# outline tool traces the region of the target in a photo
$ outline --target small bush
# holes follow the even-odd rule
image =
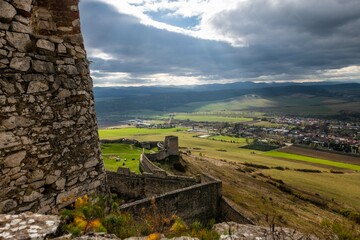
[[[277,170],[284,171],[285,169],[285,168],[280,166],[277,166],[273,168]]]
[[[358,224],[360,224],[360,213],[349,209],[344,209],[346,210],[342,210],[341,209],[340,214],[357,223]]]
[[[207,223],[206,227],[202,227],[204,226],[198,221],[196,221],[192,224],[191,237],[196,237],[203,240],[217,240],[221,237],[220,236],[216,231],[212,230],[212,228],[215,223],[215,219],[212,219]]]
[[[321,171],[320,170],[310,169],[295,169],[295,171],[305,172],[312,173],[321,173]]]
[[[294,194],[293,193],[292,189],[283,184],[279,184],[278,186],[277,184],[277,188],[283,192],[290,194]]]
[[[179,218],[177,217],[175,220],[174,224],[171,226],[170,231],[172,233],[178,235],[180,235],[188,230],[188,228],[185,222]]]
[[[322,225],[331,235],[335,234],[338,238],[340,240],[356,240],[360,239],[360,235],[358,231],[356,230],[354,225],[350,226],[348,224],[337,221],[332,222],[328,220],[323,220]]]
[[[261,169],[270,169],[270,167],[263,165],[251,163],[245,162],[244,165],[250,167]]]

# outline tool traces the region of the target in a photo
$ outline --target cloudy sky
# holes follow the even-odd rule
[[[298,82],[327,80],[360,82],[360,0],[354,0],[81,0],[80,4],[82,29],[89,58],[92,62],[91,71],[96,86],[180,85],[223,83],[241,81],[294,81]]]

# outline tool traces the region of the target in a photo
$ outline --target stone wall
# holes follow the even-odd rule
[[[223,196],[220,201],[220,214],[218,218],[220,222],[228,222],[230,221],[243,224],[249,224],[254,225],[254,224],[251,220],[247,218],[237,210],[237,205],[229,199]]]
[[[141,171],[145,173],[149,173],[162,176],[166,176],[167,175],[166,171],[160,168],[150,161],[147,156],[150,154],[141,154],[140,159],[140,167]]]
[[[0,213],[30,211],[46,213],[68,205],[78,196],[94,193],[105,188],[105,174],[100,154],[91,78],[81,33],[78,6],[78,0],[0,0],[0,176]]]
[[[195,221],[198,220],[205,223],[210,219],[214,219],[218,217],[220,209],[221,189],[221,182],[217,181],[199,184],[178,190],[172,191],[159,196],[154,197],[157,208],[163,213],[168,216],[175,214],[183,219],[186,223],[190,224]],[[144,214],[143,209],[150,210],[151,206],[152,198],[147,198],[129,204],[121,205],[120,210],[133,214],[133,216],[141,218]]]
[[[179,155],[179,148],[178,137],[176,136],[167,136],[165,137],[164,146],[166,151],[169,156],[175,155]]]
[[[196,178],[177,176],[159,176],[152,174],[145,174],[139,175],[132,173],[123,171],[123,173],[107,172],[107,181],[108,185],[111,190],[128,199],[133,198],[131,199],[150,197],[183,188],[195,185],[199,183]]]
[[[145,154],[148,160],[149,159],[151,161],[161,161],[171,156],[178,156],[179,154],[179,148],[178,137],[176,136],[166,136],[164,142],[158,142],[157,147],[158,145],[159,150],[158,152],[149,154]]]

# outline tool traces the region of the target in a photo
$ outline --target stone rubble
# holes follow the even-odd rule
[[[293,229],[276,227],[274,232],[269,228],[251,225],[240,224],[233,222],[225,222],[219,223],[214,225],[213,229],[217,231],[221,235],[220,239],[223,240],[275,240],[279,239],[286,240],[300,239],[305,240],[318,240],[320,239],[312,235],[308,235],[297,231]]]
[[[119,239],[114,234],[100,233],[90,233],[86,235],[74,238],[71,234],[56,237],[60,223],[60,217],[55,215],[47,215],[35,214],[30,212],[26,212],[18,215],[0,215],[0,239],[43,239],[66,240],[74,239],[75,240],[106,240]],[[278,239],[289,240],[295,239],[312,240],[317,240],[320,239],[312,235],[307,235],[289,228],[275,228],[274,233],[269,228],[251,225],[240,224],[233,222],[222,222],[214,225],[213,229],[221,235],[220,240],[274,240]],[[193,238],[186,236],[173,238],[173,240],[197,240],[197,238]],[[147,237],[132,237],[125,240],[147,240]],[[161,240],[168,240],[163,234]]]
[[[78,0],[0,0],[0,176],[0,213],[18,213],[25,211],[55,213],[60,208],[70,204],[78,197],[104,190],[106,177],[100,154],[91,78],[80,28]]]
[[[35,214],[28,212],[17,215],[0,215],[0,239],[8,239],[12,240],[19,239],[44,239],[48,236],[55,233],[59,227],[60,221],[60,217],[52,215],[47,215]]]

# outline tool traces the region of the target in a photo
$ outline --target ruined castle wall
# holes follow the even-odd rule
[[[176,136],[166,136],[165,139],[164,143],[160,142],[158,144],[158,148],[160,149],[158,152],[149,154],[145,154],[148,160],[153,161],[161,161],[171,156],[178,156],[179,154],[179,148],[178,137]]]
[[[190,224],[197,220],[201,221],[205,223],[210,219],[214,219],[218,217],[220,213],[221,187],[221,182],[217,181],[200,184],[177,190],[163,194],[154,198],[157,208],[168,217],[175,214],[183,219],[186,223]],[[120,210],[131,213],[134,216],[140,218],[144,216],[144,209],[151,212],[151,206],[152,198],[147,198],[131,203],[120,206]]]
[[[254,225],[254,224],[251,220],[247,218],[238,210],[237,211],[238,206],[233,202],[229,199],[223,196],[220,201],[220,214],[217,219],[221,222],[234,222],[244,224],[250,224]]]
[[[167,151],[167,153],[169,156],[174,155],[179,155],[179,150],[178,145],[179,147],[178,138],[177,136],[167,136],[165,137],[164,146]]]
[[[142,171],[142,172],[155,174],[156,175],[160,175],[165,176],[167,175],[166,171],[162,169],[155,165],[152,161],[148,159],[147,155],[150,155],[148,154],[141,154],[140,159],[140,167]]]
[[[194,178],[189,177],[173,176],[158,176],[151,174],[145,174],[139,175],[128,173],[130,174],[122,174],[114,172],[107,172],[107,183],[111,190],[116,192],[126,198],[140,198],[149,197],[162,194],[179,189],[191,186],[198,184],[198,181]]]
[[[70,204],[77,196],[94,193],[104,187],[105,174],[99,148],[91,78],[80,28],[78,0],[0,0],[0,176],[0,212],[14,212],[29,211],[49,212]]]

